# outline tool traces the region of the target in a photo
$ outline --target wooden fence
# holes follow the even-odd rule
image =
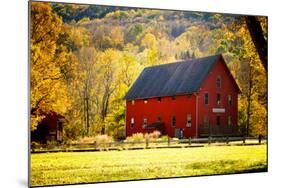
[[[219,145],[217,146],[226,145],[250,145],[263,144],[267,142],[267,140],[260,137],[210,137],[206,138],[199,138],[177,139],[172,139],[170,138],[166,140],[151,140],[147,139],[143,141],[135,142],[129,142],[123,141],[100,143],[87,143],[65,144],[37,144],[31,143],[31,153],[57,152],[75,152],[92,151],[127,150],[144,149],[167,148],[179,148],[198,147],[202,147],[208,145]]]

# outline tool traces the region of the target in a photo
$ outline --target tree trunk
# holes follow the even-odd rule
[[[247,117],[246,132],[246,136],[249,136],[250,123],[251,113],[251,105],[252,89],[253,85],[252,76],[252,68],[250,64],[249,67],[250,65],[249,74],[249,83],[248,87],[247,100]]]
[[[108,106],[109,102],[110,94],[106,94],[103,96],[102,107],[101,113],[102,123],[101,134],[105,134],[105,119],[107,115],[108,110]]]
[[[259,57],[262,63],[265,70],[267,71],[268,67],[268,62],[267,64],[268,59],[267,50],[267,42],[265,38],[264,37],[261,25],[260,24],[260,23],[255,16],[247,16],[246,19],[246,23],[251,36],[253,42],[259,55]]]
[[[86,110],[87,124],[86,123],[87,127],[87,135],[89,135],[89,126],[90,128],[89,123],[89,99],[90,98],[86,97]]]

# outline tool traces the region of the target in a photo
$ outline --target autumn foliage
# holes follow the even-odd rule
[[[66,124],[64,128],[64,136],[69,139],[77,139],[81,137],[109,134],[115,138],[124,136],[125,120],[125,105],[124,96],[144,67],[172,62],[181,59],[189,59],[211,55],[218,53],[223,53],[230,69],[240,87],[242,93],[239,99],[239,125],[244,133],[249,135],[266,134],[267,116],[267,74],[262,64],[246,24],[245,17],[219,14],[175,11],[147,10],[149,9],[102,8],[92,5],[79,5],[32,2],[31,7],[30,49],[31,123],[31,129],[35,130],[43,118],[48,114],[53,112],[63,115],[66,119]],[[267,20],[263,16],[259,18],[265,37],[267,37]]]

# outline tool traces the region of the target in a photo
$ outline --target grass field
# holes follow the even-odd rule
[[[195,148],[161,149],[132,150],[118,151],[90,152],[49,153],[41,154],[31,154],[31,180],[32,186],[81,183],[141,179],[162,178],[169,177],[192,176],[216,174],[252,172],[261,171],[266,171],[267,167],[266,152],[266,145],[256,145],[254,146],[214,146]]]

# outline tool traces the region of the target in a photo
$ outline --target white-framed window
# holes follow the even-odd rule
[[[131,103],[133,106],[135,104],[135,100],[132,100]]]
[[[232,124],[232,116],[229,115],[228,118],[228,126],[231,126]]]
[[[147,118],[143,118],[143,125],[144,127],[147,126]]]
[[[230,95],[228,95],[228,102],[229,106],[232,106],[232,96]]]
[[[148,99],[144,99],[144,104],[147,104],[148,103]]]
[[[216,78],[216,88],[221,88],[221,76],[219,74]]]
[[[172,117],[171,123],[173,128],[174,127],[176,126],[176,118],[174,114]]]
[[[134,128],[134,126],[135,122],[133,117],[131,118],[130,127],[133,128]]]
[[[209,120],[208,115],[205,115],[204,118],[204,126],[207,127],[209,126]]]
[[[191,121],[191,114],[189,112],[187,115],[187,127],[191,127],[192,126]]]
[[[216,97],[217,105],[221,104],[221,97],[220,93],[217,93]]]
[[[204,96],[204,103],[207,104],[209,103],[209,97],[208,93],[205,93]]]

